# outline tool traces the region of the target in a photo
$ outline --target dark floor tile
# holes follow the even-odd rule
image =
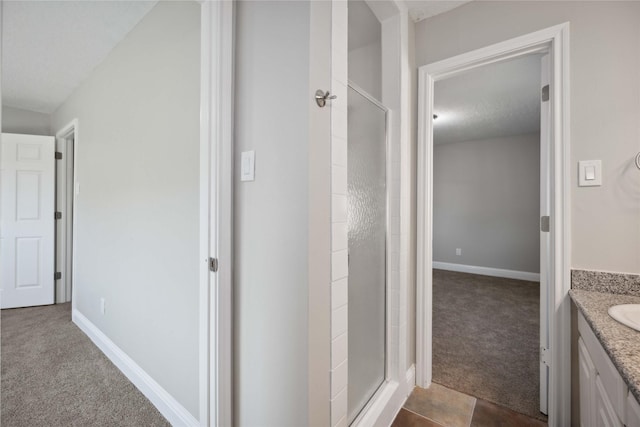
[[[477,399],[471,423],[471,427],[540,427],[547,426],[547,423],[510,410],[481,399]]]
[[[418,415],[411,412],[405,409],[401,409],[390,427],[443,427],[442,425],[437,423]]]
[[[412,392],[404,406],[408,410],[448,427],[468,427],[472,416],[475,402],[475,398],[451,389],[445,387],[438,384],[432,383],[428,390],[417,387]]]

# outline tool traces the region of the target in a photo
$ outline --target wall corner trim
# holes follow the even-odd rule
[[[173,426],[199,426],[199,421],[179,403],[132,359],[125,353],[89,320],[75,308],[72,312],[72,320],[128,379],[138,388]]]
[[[536,282],[540,281],[540,273],[519,271],[495,268],[459,264],[433,261],[433,269],[438,269],[466,273],[489,276]]]

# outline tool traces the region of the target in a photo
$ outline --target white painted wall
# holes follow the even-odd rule
[[[423,65],[567,21],[571,23],[570,36],[571,148],[572,268],[640,273],[640,174],[632,162],[640,147],[640,78],[640,2],[515,2],[485,1],[469,3],[459,8],[416,24],[416,54],[418,67]],[[603,187],[577,188],[577,161],[601,159],[603,166]]]
[[[235,122],[236,166],[240,165],[240,152],[255,149],[255,182],[240,182],[238,172],[235,190],[235,374],[235,424],[246,426],[308,426],[308,366],[309,324],[309,210],[309,109],[313,107],[312,95],[316,88],[310,88],[310,2],[245,1],[237,3],[236,39],[236,77]]]
[[[539,273],[539,246],[540,154],[539,133],[507,137],[434,145],[434,196],[433,261],[535,273]],[[462,256],[456,256],[456,248],[462,248]]]
[[[50,125],[51,116],[48,114],[10,107],[6,106],[2,106],[2,132],[22,134],[43,135],[52,135]]]
[[[92,74],[53,115],[52,127],[55,132],[76,117],[79,121],[79,135],[77,145],[77,177],[80,187],[76,208],[74,298],[75,307],[104,333],[195,417],[199,416],[198,377],[198,301],[199,125],[200,7],[196,2],[160,2],[127,36]],[[106,314],[100,314],[100,297],[106,299]]]

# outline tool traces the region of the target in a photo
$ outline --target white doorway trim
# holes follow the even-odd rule
[[[78,119],[74,119],[58,131],[55,136],[56,144],[56,151],[62,153],[62,159],[56,165],[56,210],[62,212],[61,223],[56,222],[56,270],[62,273],[61,279],[56,281],[56,303],[63,303],[72,301],[73,289],[73,273],[75,265],[75,220],[74,209],[76,201],[76,158],[78,138]]]
[[[201,68],[200,143],[200,299],[200,376],[200,426],[233,425],[232,414],[232,243],[233,218],[232,205],[233,177],[233,122],[234,2],[220,1],[201,1]],[[217,265],[214,271],[209,267],[212,259]]]
[[[434,82],[477,67],[537,52],[549,52],[551,65],[551,227],[550,304],[549,319],[551,362],[549,388],[549,426],[570,425],[571,410],[570,305],[568,294],[570,287],[570,159],[569,144],[570,140],[569,75],[569,23],[559,25],[420,67],[419,72],[417,197],[416,346],[416,382],[418,386],[429,388],[432,378],[432,278],[433,182],[433,137],[432,120],[423,119],[433,117]]]

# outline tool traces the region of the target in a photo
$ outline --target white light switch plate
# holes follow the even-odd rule
[[[579,186],[583,187],[588,186],[602,186],[602,169],[601,160],[589,160],[587,161],[579,161],[578,169],[579,175]]]
[[[241,153],[241,181],[254,181],[255,177],[255,151],[246,151]]]

